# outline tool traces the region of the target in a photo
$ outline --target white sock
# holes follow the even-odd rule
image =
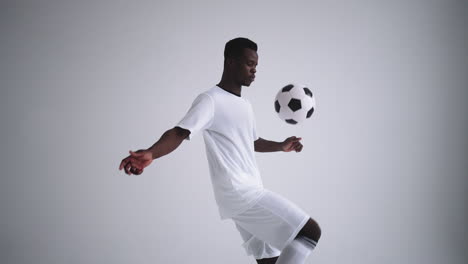
[[[308,238],[304,236],[299,236],[301,237],[296,238],[289,243],[282,251],[276,263],[277,264],[303,264],[311,252],[315,247],[317,242]]]

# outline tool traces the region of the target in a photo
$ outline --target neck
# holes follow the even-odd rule
[[[222,80],[216,85],[223,89],[235,94],[239,96],[241,96],[242,85],[238,84],[231,80],[228,80],[224,78],[220,79]]]

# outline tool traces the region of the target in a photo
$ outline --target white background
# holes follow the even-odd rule
[[[265,187],[286,197],[306,210],[322,226],[322,239],[306,263],[388,263],[463,264],[468,260],[467,202],[468,108],[467,5],[459,1],[308,1],[299,2],[248,1],[1,1],[0,36],[0,116],[1,120],[0,247],[1,262],[6,264],[97,263],[256,263],[243,251],[241,238],[231,221],[220,221],[212,192],[202,136],[184,143],[174,152],[156,161],[140,176],[128,176],[117,168],[129,151],[149,147],[182,118],[196,95],[218,83],[222,72],[224,43],[235,37],[248,37],[258,44],[259,62],[256,81],[241,94],[253,103],[259,134],[262,138],[279,141],[293,135],[303,137],[304,150],[300,153],[256,153]],[[313,117],[301,126],[291,126],[281,121],[274,111],[273,102],[277,91],[289,82],[307,83],[316,97],[317,107]]]

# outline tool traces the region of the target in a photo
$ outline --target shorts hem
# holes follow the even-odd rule
[[[294,231],[289,238],[285,243],[283,247],[283,248],[279,249],[282,251],[292,240],[296,238],[296,237],[300,231],[305,225],[310,218],[310,217],[308,214],[301,222],[299,226]]]
[[[263,252],[262,251],[262,255],[259,256],[254,254],[249,248],[249,247],[251,240],[257,238],[254,236],[253,235],[250,239],[241,244],[241,245],[245,250],[247,254],[247,256],[251,256],[255,258],[255,259],[272,258],[278,256],[281,252],[280,250],[272,246],[273,250],[276,250],[276,252],[267,253]]]

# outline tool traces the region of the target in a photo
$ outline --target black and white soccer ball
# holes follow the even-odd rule
[[[313,94],[309,88],[304,85],[292,83],[285,86],[277,93],[274,105],[275,110],[278,114],[280,118],[286,122],[286,123],[295,125],[301,123],[307,119],[311,117],[314,112],[315,106],[315,98]]]

